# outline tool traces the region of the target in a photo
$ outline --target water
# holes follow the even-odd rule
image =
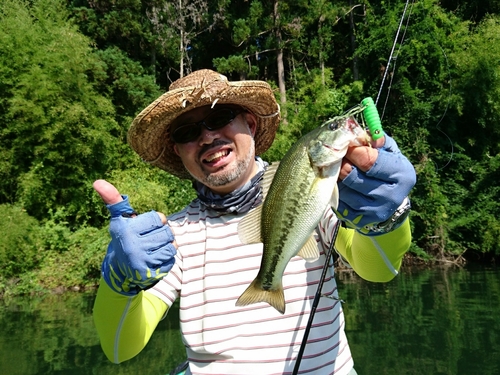
[[[116,365],[108,361],[102,352],[92,320],[92,310],[95,294],[66,293],[62,295],[54,295],[43,298],[18,298],[0,301],[0,375],[70,375],[133,375],[141,374],[148,375],[164,375],[185,358],[185,352],[181,342],[178,320],[178,310],[174,309],[159,325],[151,340],[140,355],[120,365]]]
[[[413,271],[407,270],[392,282],[385,284],[371,284],[359,281],[350,276],[341,277],[340,289],[345,289],[344,295],[347,332],[359,374],[450,374],[473,375],[500,374],[500,270],[479,268]]]
[[[338,277],[341,297],[345,300],[346,329],[359,375],[406,374],[500,375],[500,270],[489,268],[469,268],[464,269],[454,268],[431,270],[404,270],[395,280],[385,284],[368,283],[349,273],[340,273]],[[178,327],[178,314],[175,307],[160,325],[145,349],[139,356],[121,365],[110,364],[101,351],[91,316],[94,294],[67,293],[43,298],[26,297],[0,300],[0,375],[60,375],[64,374],[129,375],[164,375],[185,358]]]

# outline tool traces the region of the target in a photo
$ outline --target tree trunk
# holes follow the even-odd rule
[[[322,35],[321,32],[322,27],[325,17],[321,14],[318,23],[318,29],[319,49],[319,57],[318,55],[321,73],[321,81],[323,86],[325,86],[326,82],[325,77],[325,65],[323,55],[323,48],[324,48]]]
[[[184,75],[184,31],[181,27],[180,32],[180,44],[179,48],[180,54],[180,64],[179,71],[180,77],[181,79]],[[182,14],[182,0],[179,0],[179,13]]]
[[[350,33],[350,37],[352,53],[353,57],[352,61],[353,67],[353,80],[356,81],[359,79],[358,60],[356,56],[355,57],[356,45],[355,31],[354,20],[354,15],[353,17],[354,10],[352,9],[353,1],[351,0],[349,2],[351,10],[350,15],[350,28],[349,26]]]
[[[283,122],[286,123],[286,113],[285,109],[286,103],[286,95],[285,74],[283,58],[283,53],[281,32],[280,28],[279,21],[278,1],[274,1],[274,10],[275,30],[276,40],[278,45],[277,58],[278,82],[279,89],[280,93],[280,99],[281,107],[283,111],[282,114]]]

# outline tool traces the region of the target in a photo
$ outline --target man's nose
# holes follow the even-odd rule
[[[219,139],[221,137],[220,133],[220,129],[214,130],[210,130],[205,127],[206,126],[201,126],[201,133],[199,138],[200,140],[200,144],[208,144],[212,143],[215,139]]]

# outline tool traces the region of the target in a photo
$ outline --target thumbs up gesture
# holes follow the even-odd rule
[[[127,196],[121,195],[113,185],[104,180],[98,180],[94,182],[93,187],[103,200],[111,215],[111,220],[109,230],[112,239],[108,247],[101,269],[102,276],[106,283],[115,291],[123,295],[132,296],[153,285],[166,275],[174,265],[177,246],[170,228],[167,224],[167,220],[164,214],[153,211],[138,215],[131,207]]]

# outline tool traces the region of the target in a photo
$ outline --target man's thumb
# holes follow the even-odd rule
[[[95,191],[99,194],[106,205],[110,205],[118,203],[124,200],[121,195],[115,186],[105,180],[96,180],[93,184]],[[162,212],[157,212],[164,226],[167,222],[166,216]]]
[[[109,205],[117,203],[123,200],[123,199],[116,187],[110,183],[105,180],[97,180],[92,184],[95,190],[101,197],[105,204]]]

